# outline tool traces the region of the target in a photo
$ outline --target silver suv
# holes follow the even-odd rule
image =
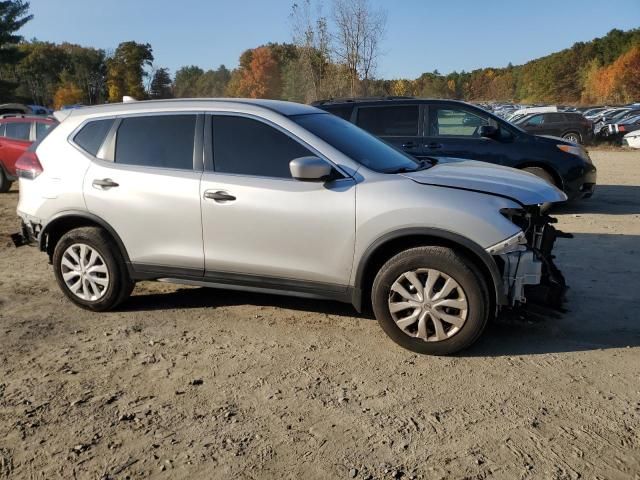
[[[552,261],[551,251],[557,233],[538,205],[566,200],[565,194],[529,173],[473,161],[418,161],[342,119],[310,106],[276,101],[228,100],[178,100],[125,103],[58,112],[59,125],[19,160],[21,241],[34,244],[48,254],[61,290],[77,305],[97,312],[116,308],[131,294],[136,281],[150,280],[338,300],[350,303],[359,311],[371,306],[384,331],[399,345],[419,353],[448,354],[470,346],[499,309],[533,301],[559,305],[564,291],[564,280]]]

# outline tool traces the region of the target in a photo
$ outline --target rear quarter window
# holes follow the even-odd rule
[[[96,120],[88,123],[74,136],[74,143],[91,155],[96,156],[110,129],[115,119],[106,119],[104,120]]]

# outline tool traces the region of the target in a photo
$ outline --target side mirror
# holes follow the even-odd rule
[[[478,132],[481,137],[490,138],[492,138],[496,137],[499,133],[499,131],[497,127],[490,125],[484,125],[479,127],[479,131]]]
[[[330,178],[334,168],[324,160],[318,157],[312,156],[308,156],[306,157],[301,157],[291,160],[289,166],[292,177],[301,181],[310,181],[317,182],[324,181]]]

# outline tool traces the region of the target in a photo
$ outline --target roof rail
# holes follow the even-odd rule
[[[331,103],[353,103],[371,101],[390,100],[413,99],[417,98],[413,96],[372,96],[370,97],[348,97],[325,99],[312,102],[311,105],[314,106],[323,105]]]

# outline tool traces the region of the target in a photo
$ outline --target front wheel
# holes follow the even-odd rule
[[[52,261],[57,282],[65,295],[76,304],[83,308],[95,311],[103,311],[110,310],[116,307],[130,295],[135,285],[128,275],[125,264],[119,251],[105,231],[96,227],[84,227],[72,230],[61,237],[54,250]]]
[[[391,339],[402,347],[421,354],[444,355],[455,353],[468,347],[480,336],[487,322],[489,313],[489,295],[486,282],[473,264],[453,250],[445,247],[426,246],[409,249],[398,254],[386,262],[378,272],[372,287],[372,304],[375,315],[382,328]]]
[[[5,193],[9,191],[11,189],[12,183],[8,178],[3,168],[1,166],[0,169],[0,193]]]

